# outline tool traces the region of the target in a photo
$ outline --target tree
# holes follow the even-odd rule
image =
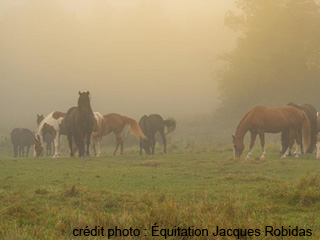
[[[241,13],[229,12],[225,18],[226,25],[235,31],[239,31],[239,35],[235,49],[221,57],[226,64],[219,74],[219,86],[221,102],[220,117],[224,116],[224,119],[235,119],[236,124],[248,110],[257,105],[263,105],[271,107],[283,106],[292,101],[299,103],[310,103],[318,107],[320,102],[320,5],[314,0],[237,0],[236,4]]]

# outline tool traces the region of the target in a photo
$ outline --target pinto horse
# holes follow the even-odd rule
[[[54,141],[54,136],[50,133],[46,133],[43,138],[43,140],[46,144],[46,155],[49,156],[51,155],[52,145]],[[42,115],[38,115],[37,113],[37,122],[38,126],[39,126],[41,122],[44,118],[43,113]]]
[[[99,156],[101,153],[100,148],[100,144],[102,137],[111,133],[112,132],[114,133],[116,140],[116,147],[113,154],[115,156],[120,145],[120,154],[123,155],[123,150],[124,140],[122,139],[121,134],[125,128],[130,128],[132,134],[143,139],[146,139],[146,137],[141,130],[138,124],[134,119],[114,113],[104,115],[98,114],[100,113],[95,112],[95,116],[98,127],[98,130],[92,134],[93,144],[93,149],[96,156]]]
[[[312,153],[316,145],[317,141],[317,136],[316,138],[317,132],[317,112],[314,106],[310,104],[296,104],[292,102],[288,104],[288,106],[292,106],[304,111],[308,118],[310,125],[311,129],[310,140],[310,144],[309,148],[305,149],[305,152],[310,153]],[[283,132],[281,135],[281,145],[282,149],[281,153],[284,154],[284,153],[288,147],[288,132]],[[301,137],[301,132],[299,133],[300,137]],[[291,155],[290,151],[288,155]],[[305,148],[304,146],[301,147]]]
[[[86,155],[89,156],[90,140],[92,132],[94,129],[94,115],[91,107],[90,100],[90,95],[89,91],[83,93],[79,92],[78,106],[70,108],[66,113],[65,122],[70,151],[70,156],[72,157],[74,156],[73,145],[73,138],[76,145],[79,150],[79,157],[85,157],[84,140],[86,137]]]
[[[159,115],[157,114],[152,114],[148,116],[145,115],[140,119],[139,124],[142,131],[147,138],[148,139],[140,139],[140,155],[142,154],[142,150],[143,148],[148,156],[151,152],[153,156],[155,152],[155,135],[158,131],[159,132],[162,138],[162,140],[164,148],[164,153],[166,153],[166,135],[174,131],[176,127],[176,121],[172,118],[165,120]],[[165,135],[165,128],[167,128],[167,132]]]
[[[46,116],[42,121],[40,121],[38,128],[36,132],[36,140],[35,138],[36,143],[34,146],[34,157],[39,157],[41,153],[39,151],[41,148],[35,148],[36,144],[40,145],[42,147],[42,143],[46,140],[46,136],[49,134],[54,137],[54,141],[55,151],[53,158],[55,158],[59,157],[60,153],[59,154],[60,135],[66,135],[65,123],[65,119],[66,113],[61,112],[57,111],[54,111]]]
[[[245,135],[249,130],[251,134],[251,139],[250,148],[246,158],[251,158],[252,150],[256,137],[259,134],[262,150],[262,155],[260,159],[264,160],[266,155],[265,146],[265,133],[273,133],[288,132],[289,136],[287,149],[281,158],[286,158],[289,154],[291,148],[295,139],[298,145],[295,157],[298,158],[301,154],[302,146],[302,140],[306,150],[309,148],[310,142],[310,138],[311,130],[309,121],[307,116],[303,111],[291,106],[286,106],[278,108],[268,108],[261,106],[257,106],[248,112],[242,119],[237,127],[235,135],[232,135],[233,139],[234,156],[239,159],[245,147],[243,141]],[[300,129],[302,133],[302,139],[300,136]]]

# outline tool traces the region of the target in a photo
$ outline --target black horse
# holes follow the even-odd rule
[[[311,129],[310,140],[310,147],[305,151],[308,153],[312,153],[316,145],[317,141],[317,136],[316,138],[317,132],[317,111],[313,105],[309,104],[296,104],[292,102],[287,105],[295,107],[305,112],[308,118],[310,125]],[[281,143],[282,149],[281,153],[283,154],[286,150],[288,147],[288,132],[283,132],[281,135]],[[301,133],[300,136],[301,138]]]
[[[13,147],[14,157],[18,157],[18,153],[20,157],[24,157],[25,155],[25,147],[26,149],[26,157],[28,157],[29,150],[35,138],[33,133],[28,129],[22,128],[16,128],[12,130],[11,135],[11,141],[13,145]]]
[[[165,120],[159,115],[157,114],[152,114],[148,116],[144,115],[141,119],[140,118],[139,125],[142,131],[147,138],[146,140],[142,139],[140,139],[140,156],[142,153],[142,148],[143,148],[148,156],[151,152],[153,156],[155,152],[155,135],[158,131],[159,132],[162,138],[164,149],[164,153],[166,153],[166,135],[174,131],[176,127],[176,121],[172,118]],[[165,135],[165,126],[167,128],[167,132]]]
[[[43,137],[43,142],[47,143],[46,144],[46,154],[47,156],[51,156],[52,154],[52,148],[54,140],[54,136],[50,133],[45,133],[45,135]],[[41,122],[44,118],[43,114],[39,115],[37,113],[37,122],[38,126],[39,126]]]
[[[89,91],[84,93],[79,92],[78,107],[73,107],[68,110],[66,114],[65,121],[70,151],[70,156],[74,157],[73,144],[73,138],[76,145],[79,150],[79,157],[85,156],[85,152],[84,139],[86,138],[87,142],[86,143],[87,148],[86,155],[89,156],[89,151],[91,134],[93,130],[94,122],[94,115],[91,108],[90,102]]]

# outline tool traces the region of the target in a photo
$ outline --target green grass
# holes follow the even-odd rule
[[[211,232],[218,226],[222,228],[261,229],[262,235],[245,239],[282,239],[264,237],[264,225],[306,228],[312,229],[313,237],[283,237],[283,239],[319,239],[320,223],[320,161],[315,159],[315,155],[305,155],[300,159],[289,158],[281,161],[278,149],[268,149],[267,159],[263,161],[257,160],[232,160],[232,148],[222,146],[216,147],[191,145],[186,148],[171,144],[168,154],[161,154],[159,148],[155,156],[139,156],[137,148],[125,149],[125,156],[111,157],[109,152],[98,158],[92,157],[83,159],[63,157],[59,159],[45,158],[35,159],[31,158],[25,159],[0,158],[0,239],[94,239],[89,237],[73,237],[72,232],[73,228],[90,228],[96,226],[127,228],[131,227],[141,229],[143,233],[140,237],[133,238],[115,237],[111,239],[164,239],[164,237],[151,237],[151,226],[156,223],[162,228],[172,228],[176,226],[186,227],[206,228]],[[211,237],[207,239],[236,239],[233,237]],[[168,237],[168,239],[188,239],[181,237]],[[205,239],[199,237],[193,239]]]

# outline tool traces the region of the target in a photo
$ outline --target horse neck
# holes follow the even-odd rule
[[[249,117],[247,116],[245,116],[240,122],[238,126],[235,134],[235,138],[240,139],[242,142],[243,140],[245,135],[248,131],[250,127]]]
[[[78,105],[79,112],[82,114],[93,113],[92,108],[91,110],[91,105],[90,104],[86,106],[84,106]]]

